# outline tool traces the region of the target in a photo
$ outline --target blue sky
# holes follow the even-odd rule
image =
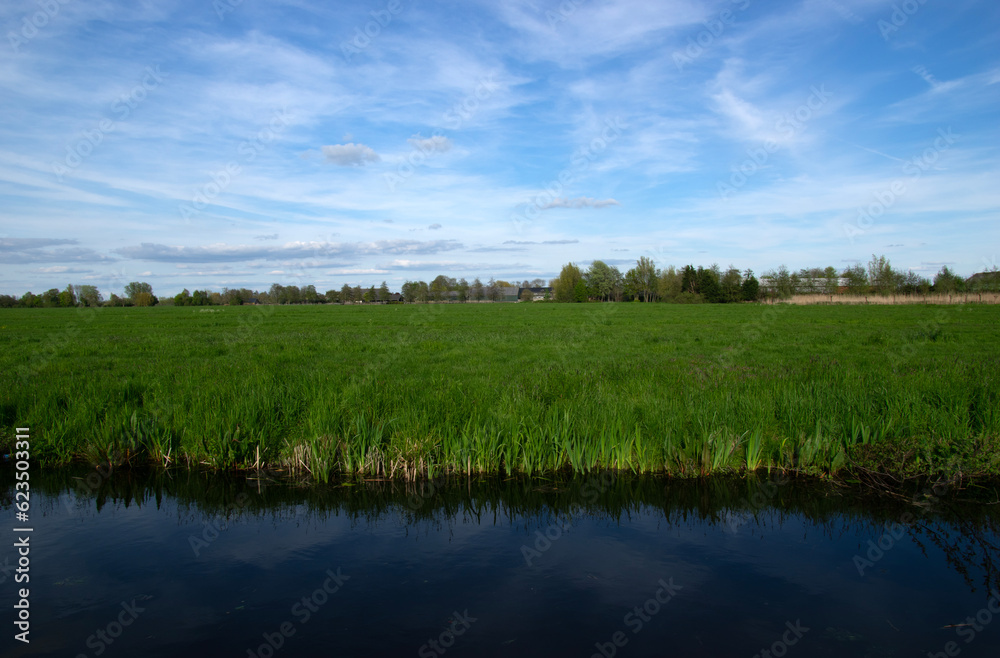
[[[133,280],[148,281],[161,296],[186,288],[267,287],[272,283],[341,287],[447,276],[516,279],[551,278],[564,263],[602,259],[625,270],[641,255],[660,265],[713,264],[755,269],[845,266],[884,253],[894,266],[932,277],[945,263],[965,276],[994,266],[1000,252],[1000,5],[991,0],[611,1],[606,0],[447,2],[392,0],[353,2],[11,0],[0,5],[0,117],[0,292],[18,294],[71,284],[96,284],[106,296]]]

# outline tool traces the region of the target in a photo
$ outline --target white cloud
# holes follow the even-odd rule
[[[380,156],[371,148],[362,144],[347,143],[349,144],[329,145],[322,146],[322,151],[328,160],[339,166],[351,166],[360,167],[380,160]]]

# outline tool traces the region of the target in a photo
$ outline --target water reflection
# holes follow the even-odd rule
[[[354,482],[320,487],[272,478],[245,478],[187,471],[100,473],[65,470],[33,474],[32,643],[15,647],[10,655],[420,655],[522,655],[555,656],[734,655],[927,656],[958,648],[963,656],[994,655],[1000,644],[1000,602],[989,592],[1000,585],[996,493],[989,488],[951,489],[920,487],[893,496],[792,479],[713,479],[690,481],[602,476],[541,480],[467,479],[418,483]],[[13,484],[4,472],[2,504],[11,519]],[[14,592],[5,570],[3,592]]]

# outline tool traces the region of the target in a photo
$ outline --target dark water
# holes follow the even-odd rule
[[[645,478],[436,482],[419,487],[377,482],[322,487],[179,471],[99,475],[83,470],[32,474],[29,646],[15,641],[16,564],[12,473],[0,473],[6,536],[0,600],[4,609],[3,656],[621,656],[997,656],[1000,648],[1000,601],[992,597],[1000,565],[997,494],[988,488],[913,491],[891,497],[802,481],[724,479],[690,482]]]

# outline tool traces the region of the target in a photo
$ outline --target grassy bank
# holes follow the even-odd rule
[[[83,458],[95,463],[207,463],[225,469],[264,466],[308,471],[321,481],[340,471],[370,476],[415,477],[454,472],[534,474],[568,468],[582,472],[606,468],[687,476],[746,469],[783,469],[820,474],[883,472],[894,476],[1000,474],[1000,313],[996,306],[688,306],[625,304],[500,304],[458,305],[179,308],[19,309],[0,311],[0,424],[4,448],[11,449],[15,425],[31,427],[33,458],[49,465]]]

